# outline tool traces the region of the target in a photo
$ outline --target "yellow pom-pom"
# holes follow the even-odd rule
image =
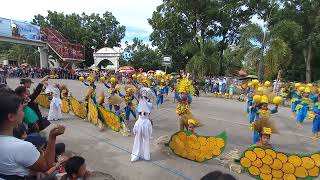
[[[253,81],[252,79],[252,83],[255,87],[256,86],[259,84],[259,80],[255,79]]]
[[[300,83],[296,83],[294,84],[295,88],[298,88],[302,85]]]
[[[260,103],[269,103],[268,97],[264,95],[261,97],[261,99]]]
[[[136,79],[137,77],[136,73],[135,75],[134,73],[132,76],[133,79]]]
[[[312,90],[308,87],[307,86],[304,90],[305,93],[310,93],[311,91]]]
[[[253,86],[253,85],[250,81],[248,84],[248,87],[252,88]]]
[[[264,84],[265,87],[270,87],[271,86],[271,82],[270,81],[266,81]]]
[[[305,87],[301,86],[301,88],[300,86],[298,90],[301,92],[303,92],[305,89]]]
[[[114,84],[115,82],[116,84],[116,80],[113,76],[110,80],[110,82]]]
[[[282,98],[279,96],[277,96],[273,98],[273,103],[276,105],[280,105],[282,102]]]
[[[106,80],[104,76],[102,76],[101,78],[100,76],[100,81],[102,82],[106,82],[104,81]]]
[[[260,103],[261,99],[261,96],[259,95],[254,95],[253,98],[253,102],[257,104]]]
[[[82,83],[84,81],[84,77],[80,77],[79,79]]]
[[[306,86],[310,88],[314,86],[310,83],[309,82]]]
[[[116,85],[115,88],[115,90],[119,91],[120,90],[120,86],[118,85]]]
[[[257,90],[259,92],[263,92],[263,87],[258,87]]]

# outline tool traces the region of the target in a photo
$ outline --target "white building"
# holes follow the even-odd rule
[[[105,61],[109,60],[112,64],[105,67],[101,67],[101,69],[111,70],[115,70],[116,71],[119,67],[119,59],[121,55],[120,49],[116,48],[111,48],[105,47],[101,49],[94,53],[93,54],[94,60],[94,64],[97,68],[101,62],[107,60]]]

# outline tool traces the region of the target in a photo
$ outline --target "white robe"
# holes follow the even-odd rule
[[[139,160],[140,158],[143,160],[150,160],[150,139],[152,132],[152,126],[148,116],[139,116],[139,117],[135,124],[133,130],[134,135],[135,133],[135,138],[131,156],[131,162]]]
[[[45,91],[45,93],[52,93],[52,100],[51,100],[49,112],[48,116],[48,120],[58,120],[62,118],[61,109],[62,102],[60,96],[60,91],[57,87],[49,86],[48,86]]]

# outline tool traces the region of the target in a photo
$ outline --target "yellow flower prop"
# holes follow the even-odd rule
[[[203,162],[209,160],[218,156],[222,153],[226,145],[227,140],[227,136],[226,132],[224,132],[216,136],[202,136],[193,134],[188,131],[179,131],[171,136],[171,138],[169,142],[169,146],[172,151],[177,155],[183,158],[190,160],[199,162]]]
[[[73,111],[75,115],[82,119],[85,119],[87,116],[87,112],[86,103],[81,103],[73,97],[72,96],[68,99],[70,99],[71,106]]]
[[[91,123],[95,125],[98,125],[99,118],[98,117],[98,111],[96,106],[91,98],[89,98],[88,103],[88,109],[90,117],[89,118]]]
[[[41,94],[37,97],[36,101],[39,105],[43,107],[48,109],[50,108],[50,104],[49,95],[45,94]]]
[[[280,152],[264,147],[251,147],[244,152],[238,162],[244,169],[248,173],[252,176],[258,179],[267,180],[271,179],[294,180],[305,180],[314,179],[319,176],[320,160],[320,153],[316,153],[309,155],[304,155],[292,154]]]
[[[121,125],[120,118],[114,113],[110,111],[108,111],[101,106],[98,106],[98,111],[103,122],[109,127],[113,130],[117,132],[119,132],[121,127]]]
[[[189,93],[193,95],[194,89],[192,85],[192,82],[187,79],[188,78],[184,78],[177,84],[178,90],[178,92],[181,93]]]
[[[176,114],[178,115],[187,114],[191,114],[191,111],[188,104],[180,103],[178,103],[176,110]]]
[[[69,103],[67,98],[66,97],[62,98],[61,112],[62,111],[64,113],[69,113],[70,109]]]
[[[313,121],[315,119],[316,115],[312,112],[311,111],[308,115],[308,119]]]

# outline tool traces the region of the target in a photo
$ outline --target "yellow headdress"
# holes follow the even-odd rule
[[[188,124],[192,124],[192,125],[196,126],[197,122],[193,119],[188,119],[187,123],[188,121]]]
[[[123,101],[123,99],[118,95],[113,95],[109,97],[108,102],[110,105],[120,105]]]
[[[261,134],[266,134],[271,135],[272,133],[275,134],[279,134],[279,132],[275,126],[273,121],[266,117],[260,117],[260,119],[259,120],[254,122],[254,126],[253,124],[255,130],[256,130]]]
[[[98,104],[101,105],[104,103],[105,95],[103,91],[98,99]]]

